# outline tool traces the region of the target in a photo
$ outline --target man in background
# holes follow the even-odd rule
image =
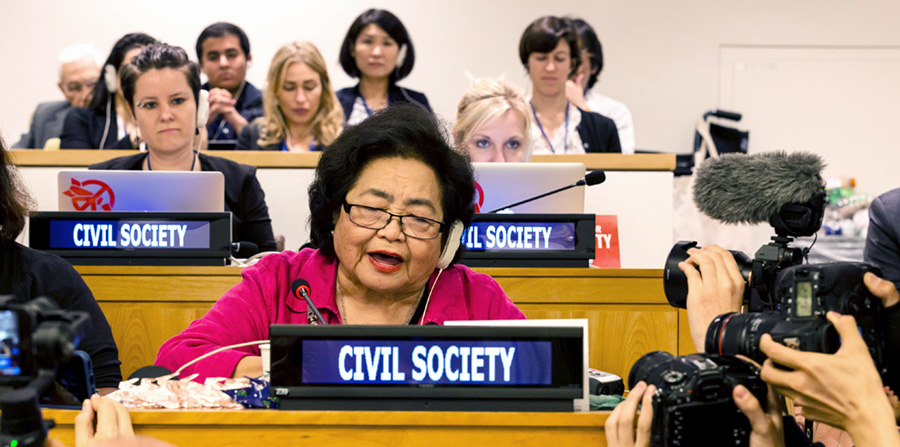
[[[103,55],[97,48],[89,44],[77,44],[64,49],[59,56],[60,66],[58,87],[67,100],[40,103],[33,113],[29,130],[12,148],[43,148],[47,140],[60,137],[65,116],[71,107],[84,107],[89,100],[94,85],[99,78]]]
[[[210,114],[207,127],[209,140],[236,140],[243,127],[254,119],[263,115],[261,91],[245,80],[247,67],[252,59],[249,40],[242,29],[230,23],[220,22],[211,25],[204,29],[197,40],[196,49],[202,71],[208,77],[208,82],[201,87],[209,91]]]

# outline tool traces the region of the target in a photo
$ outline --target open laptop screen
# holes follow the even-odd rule
[[[63,170],[58,173],[58,201],[59,211],[98,211],[219,212],[224,211],[224,175],[220,172],[209,171],[197,172],[90,170]]]

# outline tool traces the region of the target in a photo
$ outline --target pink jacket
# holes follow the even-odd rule
[[[186,363],[219,347],[245,342],[269,339],[269,324],[309,324],[306,302],[290,293],[290,284],[297,279],[306,279],[310,285],[310,297],[328,324],[341,324],[335,294],[337,260],[323,255],[317,250],[305,249],[299,252],[287,251],[266,256],[254,266],[246,268],[242,273],[243,279],[216,302],[210,311],[161,347],[155,363],[174,371]],[[443,272],[433,290],[423,323],[441,324],[449,320],[521,319],[526,318],[489,275],[474,272],[465,266],[454,265]],[[186,368],[180,376],[200,373],[196,380],[202,382],[205,377],[230,377],[239,361],[245,356],[260,355],[259,347],[254,346],[227,350],[211,356]],[[432,274],[429,284],[433,282],[437,272]]]

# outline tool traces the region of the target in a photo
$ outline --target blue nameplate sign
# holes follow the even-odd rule
[[[476,386],[485,385],[550,385],[552,381],[551,372],[551,343],[547,341],[425,341],[392,340],[388,342],[373,340],[303,340],[303,351],[310,353],[304,360],[301,381],[308,384],[330,384],[353,383],[378,384],[464,384]]]
[[[476,214],[473,218],[473,223],[467,228],[462,237],[462,242],[466,248],[462,253],[459,262],[470,267],[587,267],[589,260],[595,257],[594,229],[595,216],[588,214],[516,214],[495,213],[491,214]]]
[[[231,233],[231,213],[149,212],[37,212],[30,215],[29,245],[33,248],[58,255],[74,264],[111,265],[131,264],[136,265],[222,265],[230,253]]]
[[[558,250],[570,251],[575,249],[575,222],[499,222],[489,221],[487,222],[474,222],[467,230],[463,238],[466,248],[473,251],[495,250],[502,251],[535,251]]]
[[[583,333],[581,328],[561,327],[408,326],[272,325],[270,329],[271,345],[271,384],[284,409],[363,410],[572,411],[573,400],[582,397],[583,377]]]
[[[165,221],[131,220],[115,221],[83,220],[49,220],[49,249],[101,248],[124,248],[197,249],[206,249],[210,247],[209,222],[183,221]]]

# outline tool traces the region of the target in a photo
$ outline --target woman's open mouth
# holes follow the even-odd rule
[[[383,251],[377,251],[368,253],[369,260],[376,269],[383,272],[390,273],[396,272],[401,268],[404,261],[402,257],[394,253]]]

